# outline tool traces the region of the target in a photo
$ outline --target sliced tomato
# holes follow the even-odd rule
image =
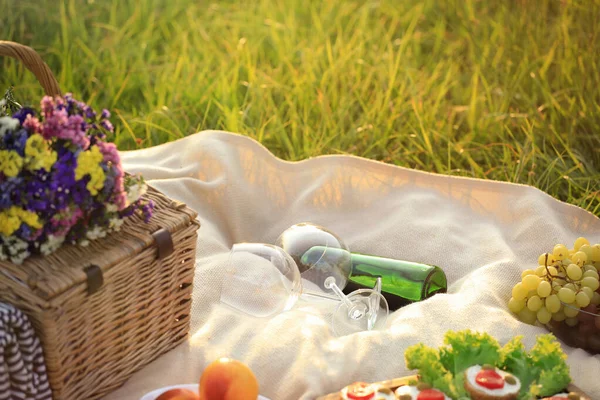
[[[417,400],[444,400],[445,398],[444,394],[438,390],[434,389],[428,389],[421,391],[417,396]]]
[[[476,383],[488,389],[500,389],[504,387],[505,382],[502,376],[492,369],[482,369],[476,376]]]
[[[374,398],[375,394],[375,389],[372,385],[362,382],[358,382],[353,384],[352,384],[347,387],[347,398],[355,400],[368,400]]]

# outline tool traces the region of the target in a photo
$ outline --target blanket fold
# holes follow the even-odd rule
[[[52,400],[52,394],[48,379],[41,345],[26,315],[11,305],[0,302],[0,400]]]

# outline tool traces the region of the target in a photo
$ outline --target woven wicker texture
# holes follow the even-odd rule
[[[23,63],[25,67],[35,75],[47,95],[60,95],[61,93],[58,83],[47,64],[42,59],[32,48],[16,43],[8,41],[0,41],[0,56],[6,56],[14,58]]]
[[[99,398],[123,384],[134,372],[186,339],[189,327],[198,223],[195,219],[197,214],[182,203],[170,199],[150,187],[146,196],[155,202],[154,215],[148,224],[136,215],[127,219],[119,232],[91,242],[87,247],[65,245],[49,257],[29,257],[22,266],[0,261],[0,300],[14,305],[27,314],[42,344],[50,382],[55,400],[90,400]],[[169,231],[173,244],[173,252],[165,257],[159,257],[160,251],[154,233],[161,230]],[[102,276],[102,284],[98,290],[89,294],[90,283],[84,268],[96,265]],[[7,46],[28,60],[36,60],[27,51],[20,53],[21,47],[0,42],[0,54],[6,54]],[[38,68],[42,64],[32,63],[35,76],[43,75]],[[56,93],[51,85],[46,85],[45,92]]]

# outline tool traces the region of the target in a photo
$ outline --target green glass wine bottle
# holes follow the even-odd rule
[[[436,266],[356,253],[350,253],[351,269],[348,281],[343,291],[347,294],[357,289],[366,288],[373,288],[378,277],[382,277],[382,293],[388,302],[390,309],[394,310],[411,303],[424,300],[438,293],[445,293],[447,289],[447,279],[443,270]],[[344,255],[345,250],[322,246],[314,246],[303,254],[301,262],[305,265],[315,265],[314,260],[342,260],[347,259]]]

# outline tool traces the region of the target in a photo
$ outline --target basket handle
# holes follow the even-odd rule
[[[58,83],[52,72],[46,63],[42,59],[36,51],[30,47],[9,41],[0,41],[0,56],[8,56],[16,59],[22,62],[28,70],[30,70],[36,77],[47,95],[53,96],[57,96],[61,94],[60,88]]]

